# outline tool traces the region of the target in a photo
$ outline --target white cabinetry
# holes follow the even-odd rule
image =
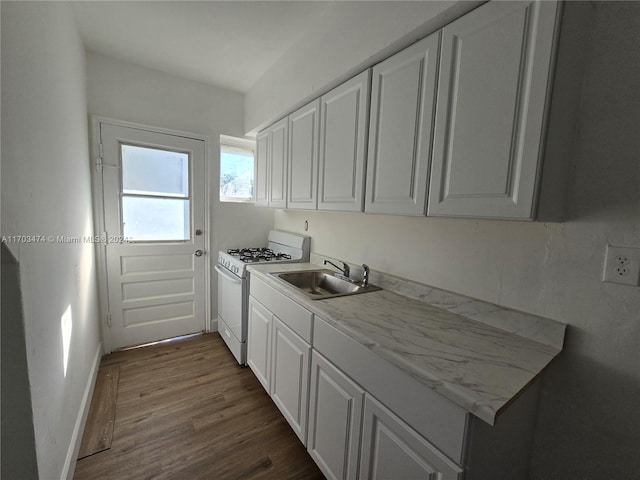
[[[370,81],[370,70],[367,70],[324,95],[320,98],[321,118],[319,160],[318,209],[323,210],[363,211],[364,176]]]
[[[306,445],[308,410],[308,397],[312,320],[312,314],[295,302],[275,290],[260,279],[252,278],[249,305],[248,354],[248,365],[271,397],[304,445]]]
[[[553,68],[555,32],[558,6],[555,1],[489,2],[442,29],[442,46],[428,211],[429,215],[527,219],[534,218],[544,146],[545,115],[550,95],[550,81]]]
[[[403,479],[456,480],[461,479],[463,470],[457,465],[452,462],[408,425],[371,396],[367,395],[365,402],[362,445],[360,464],[360,479],[372,480]]]
[[[327,478],[331,480],[356,480],[358,471],[358,455],[360,448],[360,434],[364,396],[364,390],[356,384],[315,350],[312,352],[308,437],[307,448],[311,456]]]
[[[302,442],[306,446],[309,369],[311,347],[279,319],[274,316],[272,348],[272,375],[270,392],[273,400]]]
[[[269,392],[270,388],[271,342],[272,314],[267,309],[253,298],[249,299],[247,363],[265,389]]]
[[[256,206],[268,206],[269,200],[269,151],[270,141],[269,143],[270,133],[268,129],[257,134],[256,141],[255,177],[254,184],[254,197]]]
[[[579,35],[560,35],[558,2],[525,0],[518,2],[491,1],[337,87],[275,125],[258,135],[258,163],[256,179],[256,204],[277,207],[393,214],[531,220],[560,220],[562,213],[562,200],[569,167],[570,143],[575,128],[579,99],[572,86],[582,81]],[[555,69],[556,52],[566,49],[565,58]],[[265,180],[263,152],[267,152],[268,169]],[[264,198],[264,182],[268,184],[269,196]],[[291,156],[287,175],[287,150]],[[287,145],[287,124],[290,138]],[[555,91],[551,105],[552,86]]]
[[[288,208],[303,209],[317,209],[317,193],[318,147],[320,100],[318,99],[289,115],[289,152],[288,195]]]
[[[279,208],[286,208],[288,141],[288,117],[277,122],[257,135],[255,178],[254,186],[255,190],[255,205]]]
[[[367,172],[365,212],[372,213],[426,215],[427,187],[432,147],[431,138],[435,100],[440,32],[437,32],[373,67]]]
[[[455,480],[480,480],[504,478],[515,480],[526,479],[536,420],[535,412],[538,400],[538,381],[520,393],[493,427],[477,418],[323,319],[252,274],[251,281],[248,350],[248,364],[327,478],[333,480],[374,479],[408,479]]]
[[[288,119],[284,118],[269,128],[270,136],[270,160],[269,175],[270,179],[269,184],[269,206],[277,208],[286,208],[287,163],[288,151]]]

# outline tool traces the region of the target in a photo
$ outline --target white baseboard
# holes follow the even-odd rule
[[[75,470],[77,458],[81,444],[85,426],[89,411],[100,363],[103,344],[99,343],[94,358],[89,377],[82,400],[74,428],[61,476],[61,480],[72,480]]]
[[[211,320],[211,325],[210,332],[217,332],[218,330],[218,319],[216,316],[216,318]]]

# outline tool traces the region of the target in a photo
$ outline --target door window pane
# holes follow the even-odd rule
[[[189,154],[185,153],[128,145],[121,145],[122,172],[122,235],[130,241],[182,241],[191,239],[189,176]]]
[[[128,194],[140,194],[188,198],[189,193],[189,154],[128,145],[122,145],[122,171],[123,193]]]
[[[131,241],[149,241],[168,240],[181,241],[190,239],[190,217],[189,200],[130,196],[123,196],[122,200],[123,220],[123,236]]]

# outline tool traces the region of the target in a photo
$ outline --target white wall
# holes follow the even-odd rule
[[[601,278],[606,243],[640,247],[640,149],[638,131],[640,120],[640,2],[608,3],[593,3],[593,31],[588,56],[577,139],[568,197],[568,220],[563,223],[538,223],[382,216],[276,210],[275,227],[302,233],[304,221],[308,219],[313,251],[359,264],[365,262],[372,268],[568,323],[566,349],[545,375],[530,475],[535,480],[634,478],[640,469],[637,451],[640,440],[640,410],[637,406],[640,395],[640,288],[602,283]],[[314,56],[294,52],[280,64],[295,65],[299,71],[313,70],[314,57],[329,55],[322,45],[315,45]],[[293,76],[281,88],[303,95],[318,87],[306,76]],[[257,88],[252,104],[259,105],[271,103]],[[289,94],[270,82],[273,98],[284,98]],[[340,52],[340,62],[344,62],[349,52]],[[326,47],[335,48],[337,40]]]
[[[93,231],[91,202],[85,78],[85,53],[67,4],[55,2],[2,2],[2,235],[90,235]],[[94,263],[94,246],[90,244],[62,244],[49,241],[45,243],[10,243],[9,247],[19,261],[24,305],[24,328],[39,477],[45,479],[56,479],[64,475],[65,461],[73,452],[73,436],[85,390],[91,378],[90,370],[99,347],[99,336]],[[72,316],[72,330],[66,375],[63,368],[64,352],[60,318],[70,305]]]
[[[392,52],[396,51],[437,29],[478,5],[481,1],[412,1],[334,2],[322,18],[275,63],[265,73],[247,93],[245,103],[245,132],[256,132],[334,86],[385,58]]]
[[[88,106],[90,115],[98,115],[170,129],[210,136],[209,174],[211,218],[211,241],[209,258],[213,267],[217,261],[217,253],[221,248],[267,244],[267,232],[273,226],[273,212],[269,209],[257,209],[251,204],[221,203],[218,196],[219,180],[219,134],[243,137],[243,96],[236,92],[180,78],[97,54],[89,54],[87,58],[88,68]],[[217,276],[212,267],[212,318],[217,319]]]

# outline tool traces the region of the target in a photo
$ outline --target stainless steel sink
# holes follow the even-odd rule
[[[345,280],[336,276],[335,272],[328,270],[307,270],[302,271],[275,273],[270,274],[296,288],[311,299],[323,299],[363,293],[380,290],[380,287],[373,285],[363,285]]]

